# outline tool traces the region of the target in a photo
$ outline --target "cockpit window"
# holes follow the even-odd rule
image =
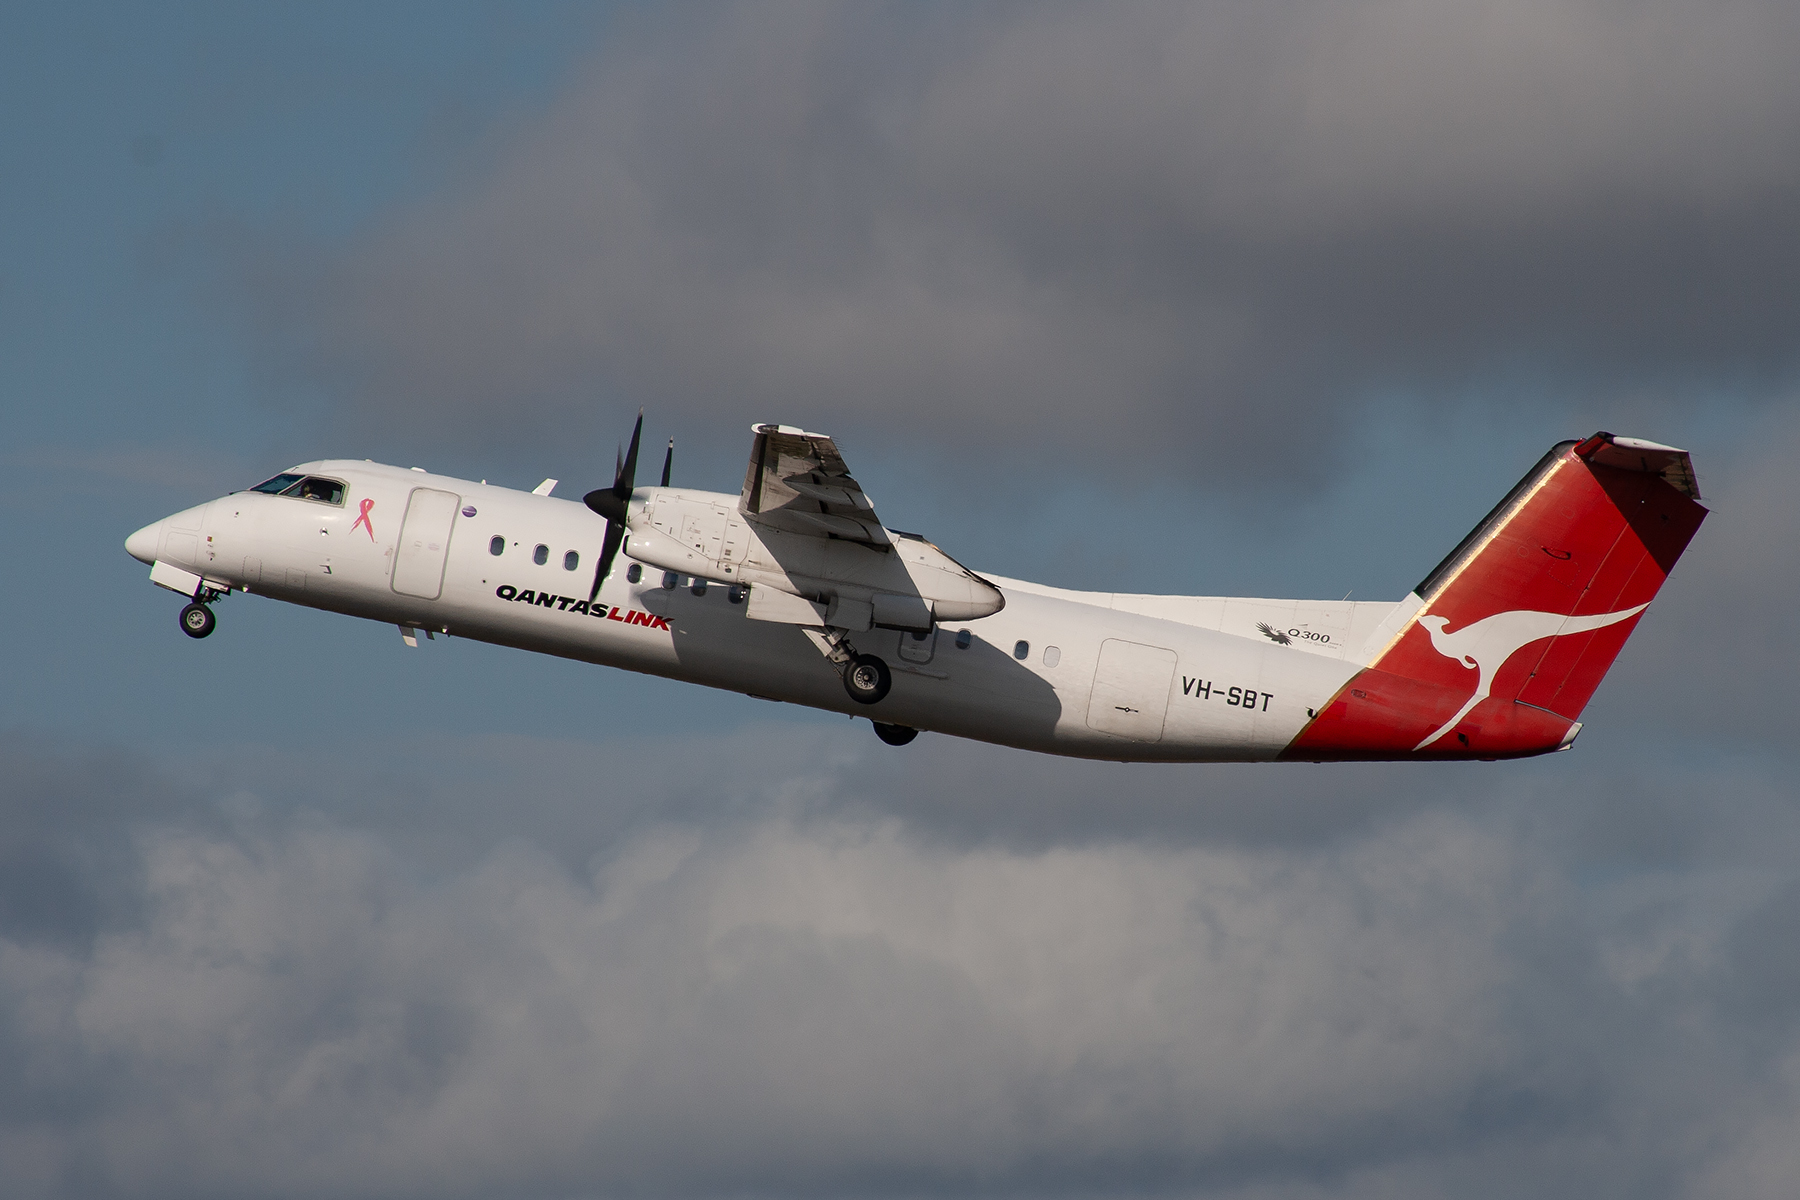
[[[320,477],[304,476],[292,473],[283,473],[255,486],[250,491],[300,498],[337,505],[343,504],[345,485],[339,481]]]
[[[298,494],[300,498],[338,505],[342,504],[345,490],[343,484],[334,480],[317,477],[306,477],[298,486]]]

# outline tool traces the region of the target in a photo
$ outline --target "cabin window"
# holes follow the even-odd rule
[[[1044,666],[1052,668],[1056,667],[1060,661],[1060,649],[1055,646],[1047,646],[1043,653],[1043,662]]]
[[[628,568],[626,575],[629,582],[633,584],[640,583],[642,576],[642,568],[641,564],[633,563]]]
[[[563,561],[563,566],[566,571],[573,571],[577,569],[579,564],[579,553],[573,550],[570,550],[565,553]]]
[[[504,536],[496,535],[490,539],[489,548],[490,554],[494,556],[501,556],[504,551],[506,542]]]
[[[1013,656],[1018,660],[1023,661],[1029,657],[1030,647],[1027,641],[1021,640],[1016,642],[1013,651]]]
[[[695,578],[692,580],[691,589],[692,594],[696,596],[705,596],[707,589],[707,581],[703,578]]]
[[[665,590],[674,590],[677,586],[679,582],[679,577],[677,573],[666,571],[662,578],[662,588]]]
[[[549,549],[546,544],[538,544],[535,548],[533,554],[533,561],[538,565],[544,565],[548,562]]]
[[[958,649],[968,649],[972,642],[972,633],[967,629],[962,629],[957,632],[955,636],[955,644]]]

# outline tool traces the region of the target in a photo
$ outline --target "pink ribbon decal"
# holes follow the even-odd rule
[[[371,541],[374,541],[373,529],[369,519],[370,512],[376,502],[371,498],[363,498],[360,502],[360,512],[359,516],[352,526],[352,531],[359,526],[363,527],[368,531]]]

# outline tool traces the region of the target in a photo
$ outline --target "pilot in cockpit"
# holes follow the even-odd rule
[[[342,505],[345,487],[342,482],[333,479],[285,473],[268,480],[249,490],[269,494],[293,497],[336,505]]]

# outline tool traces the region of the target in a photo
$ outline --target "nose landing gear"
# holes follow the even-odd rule
[[[210,608],[200,602],[192,602],[182,609],[179,618],[180,625],[184,633],[193,638],[204,638],[212,633],[216,624],[216,619]]]

